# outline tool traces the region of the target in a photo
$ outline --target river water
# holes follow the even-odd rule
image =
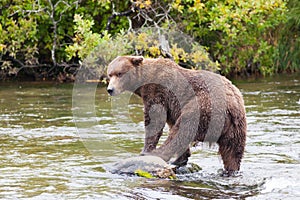
[[[12,83],[0,83],[0,199],[7,199],[300,199],[300,75],[284,75],[263,79],[234,82],[240,88],[244,96],[247,111],[248,131],[246,151],[241,168],[241,176],[226,178],[218,176],[218,170],[222,168],[222,162],[217,153],[217,147],[201,144],[193,148],[193,154],[189,161],[203,167],[200,172],[177,176],[177,180],[149,179],[138,177],[131,177],[112,174],[107,170],[109,165],[122,159],[138,155],[143,145],[143,115],[141,101],[137,97],[133,96],[128,100],[116,103],[106,93],[105,88],[99,86],[81,91],[94,92],[95,95],[78,97],[74,100],[73,84],[37,83],[16,82]]]

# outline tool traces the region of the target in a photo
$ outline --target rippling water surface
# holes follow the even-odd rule
[[[135,97],[131,97],[129,101],[117,106],[101,87],[97,87],[95,97],[88,97],[84,95],[75,102],[72,102],[73,84],[37,83],[0,83],[0,199],[7,199],[296,199],[300,197],[300,75],[286,75],[261,80],[237,81],[236,85],[240,88],[244,96],[247,111],[248,129],[247,146],[241,169],[243,175],[227,179],[218,175],[218,170],[222,168],[222,162],[217,153],[217,147],[210,148],[201,144],[193,149],[193,154],[189,161],[197,164],[204,169],[197,173],[187,174],[178,176],[177,180],[163,180],[121,176],[109,173],[106,169],[109,164],[128,157],[138,155],[143,145],[143,117],[141,101]]]

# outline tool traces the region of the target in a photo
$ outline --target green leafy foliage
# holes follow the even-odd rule
[[[150,28],[146,28],[142,29],[137,32],[132,31],[126,32],[121,30],[120,32],[113,37],[105,30],[102,34],[94,33],[92,31],[93,21],[85,19],[79,15],[75,15],[74,21],[75,23],[75,36],[73,39],[74,43],[66,47],[66,50],[68,58],[78,57],[82,60],[89,63],[87,66],[91,68],[98,68],[104,72],[106,65],[118,55],[142,55],[146,57],[155,57],[165,56],[163,51],[161,49],[162,42],[160,39],[158,32],[164,36],[168,36],[170,45],[168,46],[170,54],[176,63],[186,63],[185,66],[190,68],[199,69],[203,68],[209,70],[214,71],[218,70],[219,64],[212,61],[204,47],[194,42],[191,38],[187,41],[183,42],[187,38],[184,34],[181,38],[176,38],[179,33],[174,30],[169,30]],[[101,57],[101,66],[98,61]]]
[[[12,65],[12,61],[17,60],[21,63],[28,64],[36,64],[38,61],[35,56],[37,55],[37,40],[36,36],[37,30],[37,24],[35,19],[28,17],[19,10],[18,4],[25,6],[29,3],[33,3],[29,0],[27,1],[16,1],[15,4],[11,6],[6,9],[1,11],[2,16],[0,19],[0,68],[10,74],[16,73],[17,69],[16,67]],[[2,1],[0,5],[2,7],[9,3],[8,1]],[[7,58],[9,59],[4,59],[4,57]]]
[[[288,6],[289,12],[287,13],[287,17],[288,21],[278,30],[281,34],[280,33],[280,38],[278,46],[278,54],[275,59],[277,71],[282,72],[286,71],[291,72],[299,71],[300,67],[300,11],[300,0],[289,0]]]
[[[224,74],[232,72],[236,73],[246,71],[253,73],[257,71],[263,74],[271,74],[276,72],[274,60],[278,53],[278,43],[279,37],[277,33],[279,26],[286,22],[286,17],[287,9],[285,1],[281,0],[253,0],[249,1],[243,0],[206,0],[202,1],[198,0],[193,1],[187,0],[177,0],[173,3],[173,7],[184,16],[183,24],[186,26],[186,29],[201,39],[206,46],[210,47],[210,51],[215,59],[220,61],[222,68]]]
[[[80,15],[75,15],[74,19],[75,25],[75,38],[73,38],[73,42],[75,42],[71,45],[67,46],[66,51],[69,59],[78,55],[79,59],[84,59],[87,55],[91,53],[94,48],[99,45],[101,41],[101,37],[100,34],[94,33],[93,33],[91,29],[94,24],[94,21],[89,20],[85,19],[84,21]],[[111,36],[107,34],[107,31],[105,35],[103,38],[109,40]]]
[[[53,65],[58,73],[66,65],[66,54],[65,49],[66,45],[72,42],[72,37],[74,33],[73,24],[73,18],[76,12],[88,12],[92,10],[97,11],[97,14],[93,13],[89,16],[100,16],[107,11],[106,18],[111,14],[109,10],[110,0],[100,0],[96,1],[92,0],[85,1],[71,0],[29,0],[21,1],[22,0],[9,1],[5,0],[0,2],[0,62],[0,75],[4,76],[7,75],[16,74],[22,69],[29,68],[31,72],[32,70],[45,67],[45,71],[48,68],[53,71]],[[103,28],[104,24],[97,26],[99,28]],[[50,73],[46,71],[44,75]]]
[[[75,25],[74,24],[75,36],[73,39],[73,44],[66,47],[67,56],[69,60],[75,57],[79,57],[81,61],[86,61],[85,66],[92,68],[99,68],[99,70],[104,73],[104,69],[109,62],[119,55],[123,55],[128,53],[130,51],[128,46],[129,42],[126,38],[125,32],[122,31],[113,37],[106,30],[101,34],[92,32],[92,28],[94,24],[93,20],[83,19],[81,15],[75,15],[74,19]],[[98,62],[100,58],[103,62]]]
[[[14,75],[28,68],[27,72],[33,72],[39,76],[55,76],[70,66],[77,65],[87,57],[96,47],[102,52],[92,56],[100,56],[108,61],[118,55],[125,54],[143,55],[147,57],[158,57],[170,53],[174,60],[185,67],[199,69],[219,70],[224,74],[258,74],[267,75],[279,72],[290,72],[299,71],[300,67],[299,57],[300,53],[299,28],[300,20],[299,15],[300,5],[298,0],[168,0],[156,1],[152,0],[122,1],[100,0],[23,0],[16,0],[12,1],[2,0],[0,6],[0,77]],[[179,41],[170,41],[169,52],[162,51],[161,46],[157,33],[149,28],[145,32],[135,30],[149,26],[157,28],[162,27],[167,29],[186,32],[198,42],[186,48],[181,45]]]

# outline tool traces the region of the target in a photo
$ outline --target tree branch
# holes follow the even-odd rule
[[[112,15],[108,18],[108,22],[107,22],[105,30],[110,30],[110,26],[112,22],[113,19],[118,16],[125,16],[129,17],[131,13],[132,14],[133,13],[135,9],[133,7],[129,10],[122,12],[115,12],[114,8],[114,4],[112,2],[112,7],[113,11]]]
[[[60,0],[53,5],[52,0],[48,0],[49,6],[50,6],[50,10],[47,10],[47,12],[53,25],[53,40],[51,52],[51,58],[54,66],[57,66],[56,54],[57,42],[58,38],[57,33],[57,26],[58,24],[61,20],[63,15],[72,5],[76,5],[76,9],[77,8],[79,3],[80,3],[80,0],[74,2],[70,4],[65,1],[61,0]],[[59,19],[57,20],[55,19],[56,9],[61,3],[65,5],[66,7],[60,12],[59,13]]]

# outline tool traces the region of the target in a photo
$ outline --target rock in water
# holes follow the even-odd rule
[[[113,173],[122,174],[137,174],[137,171],[149,173],[154,177],[165,178],[174,178],[176,177],[174,172],[175,166],[167,164],[162,158],[155,156],[137,156],[139,157],[134,157],[125,159],[117,163],[116,163],[112,166],[110,171]]]

